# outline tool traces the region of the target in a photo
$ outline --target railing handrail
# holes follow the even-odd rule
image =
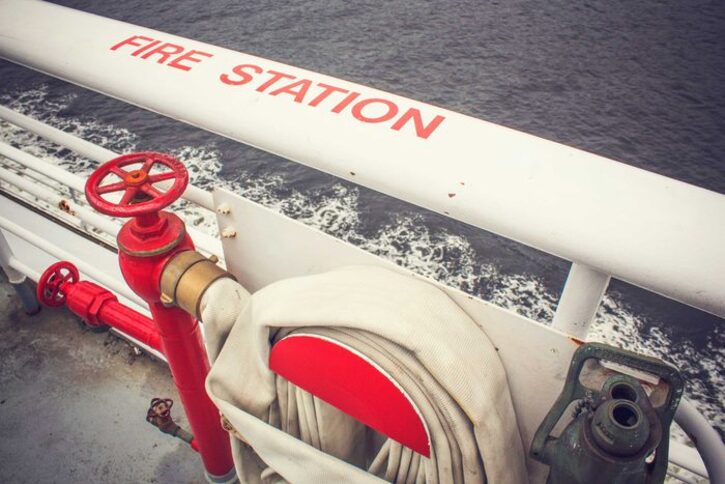
[[[83,139],[15,111],[5,106],[0,105],[0,118],[57,144],[68,148],[84,157],[99,163],[103,163],[120,155],[120,154]],[[204,208],[213,211],[213,198],[210,192],[189,184],[181,197]]]
[[[0,3],[0,57],[332,174],[517,241],[717,315],[725,317],[725,196],[713,192],[446,110],[342,80],[192,40],[47,3],[7,0]],[[175,45],[194,60],[161,54],[152,59],[134,53],[146,46],[144,39],[155,39]],[[301,101],[289,80],[314,86],[314,96]],[[280,80],[276,87],[288,86],[273,92],[266,87]]]
[[[96,213],[86,206],[76,204],[69,200],[65,200],[62,196],[49,188],[44,188],[6,170],[0,165],[0,179],[38,198],[48,201],[64,200],[68,208],[67,213],[75,212],[75,216],[99,230],[115,238],[121,226],[109,218]],[[61,184],[83,195],[85,181],[79,176],[53,165],[30,154],[4,143],[0,142],[0,157],[4,157]],[[192,227],[187,227],[187,231],[191,234],[198,247],[206,253],[215,255],[223,261],[224,257],[222,246],[219,240]],[[79,140],[94,146],[85,140],[81,140],[61,131],[64,136],[58,143],[69,148]],[[6,119],[6,108],[0,107],[0,119]],[[211,197],[211,194],[200,189],[195,190]],[[198,199],[198,195],[193,198]]]

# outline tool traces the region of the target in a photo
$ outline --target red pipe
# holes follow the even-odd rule
[[[219,412],[205,391],[205,382],[210,366],[196,319],[177,307],[168,307],[161,303],[160,281],[162,273],[168,261],[181,251],[194,250],[194,246],[181,219],[173,214],[162,210],[181,196],[188,183],[188,172],[182,163],[168,155],[152,152],[126,154],[107,162],[95,170],[86,182],[85,193],[91,206],[107,215],[133,218],[124,224],[117,237],[120,269],[129,287],[148,303],[170,368],[207,473],[214,479],[229,479],[234,473],[229,435],[221,426]],[[165,192],[153,184],[163,180],[173,181]],[[104,196],[112,191],[120,194],[120,202],[112,202]]]
[[[166,357],[194,436],[190,446],[200,454],[207,472],[214,477],[226,476],[233,467],[228,433],[221,426],[219,413],[205,391],[205,380],[210,367],[204,346],[198,321],[177,307],[166,307],[158,301],[150,304],[153,320],[118,302],[116,296],[105,288],[88,281],[78,281],[78,271],[70,262],[63,261],[50,266],[44,273],[38,282],[38,297],[45,305],[58,306],[65,303],[69,309],[89,324],[95,326],[108,325],[163,353]],[[149,279],[138,275],[151,273],[141,271],[137,265],[158,264],[158,257],[138,259],[123,255],[122,266],[138,276],[126,276],[138,284]],[[184,240],[183,247],[189,247],[190,240]]]
[[[126,223],[119,233],[119,264],[124,278],[129,286],[148,303],[172,374],[207,473],[216,478],[227,476],[234,471],[229,435],[221,426],[219,411],[205,392],[205,382],[210,366],[197,320],[180,308],[173,306],[168,307],[161,303],[160,282],[162,273],[168,261],[179,252],[194,249],[193,243],[186,232],[182,220],[169,212],[160,212],[157,222],[150,224],[152,236],[145,235],[149,230],[147,225],[139,227],[135,218]]]
[[[205,380],[210,368],[198,322],[181,309],[174,307],[168,308],[157,302],[149,306],[163,342],[164,352],[168,362],[194,436],[192,446],[197,446],[204,462],[207,472],[215,476],[225,476],[233,467],[229,437],[228,433],[221,427],[219,411],[210,399],[205,389]]]
[[[124,333],[138,341],[158,351],[163,352],[160,335],[151,319],[118,302],[116,296],[104,288],[88,281],[83,281],[74,283],[68,282],[61,284],[60,289],[66,296],[66,303],[69,309],[89,324],[96,326],[107,325]]]
[[[215,481],[234,479],[235,475],[229,435],[222,427],[219,412],[205,391],[205,380],[210,367],[197,320],[177,307],[168,307],[161,303],[161,276],[168,261],[181,251],[195,250],[181,218],[161,210],[180,197],[188,183],[188,173],[181,162],[163,153],[145,152],[127,154],[109,161],[97,168],[86,181],[85,194],[91,206],[107,215],[133,218],[124,224],[117,237],[120,269],[130,288],[150,305],[153,321],[120,304],[113,294],[101,287],[86,281],[79,282],[78,269],[66,262],[60,262],[47,269],[38,284],[38,298],[47,304],[57,306],[67,301],[69,308],[91,324],[108,324],[163,352],[166,357],[194,436],[191,445],[199,452],[208,476]],[[172,181],[171,187],[163,191],[154,184],[164,180]],[[118,191],[120,202],[109,201],[104,195]]]
[[[111,302],[103,306],[100,313],[100,318],[105,321],[112,327],[157,351],[163,353],[161,338],[152,320],[117,302]]]

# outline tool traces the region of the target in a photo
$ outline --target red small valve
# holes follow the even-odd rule
[[[63,286],[67,284],[76,284],[79,280],[79,273],[77,268],[69,262],[65,261],[60,261],[49,266],[44,272],[38,281],[36,293],[38,299],[43,305],[54,307],[63,306],[66,302],[66,294],[63,290]]]
[[[181,162],[169,155],[156,152],[140,152],[120,156],[103,164],[90,175],[85,186],[85,193],[90,205],[100,212],[108,215],[120,217],[129,217],[155,214],[172,203],[182,195],[189,181],[188,172]],[[110,201],[102,196],[114,193],[122,193],[119,202]],[[171,187],[163,192],[156,184],[168,180],[173,180]],[[110,176],[121,180],[102,184]],[[169,170],[152,173],[152,169],[157,167]],[[134,169],[127,169],[134,165]]]
[[[115,295],[106,289],[90,281],[80,281],[78,269],[71,263],[67,261],[60,261],[48,267],[39,279],[37,289],[37,297],[43,304],[55,307],[66,305],[71,311],[79,316],[91,327],[100,328],[108,326],[113,327],[158,351],[162,351],[161,338],[152,320],[124,305],[119,303]]]

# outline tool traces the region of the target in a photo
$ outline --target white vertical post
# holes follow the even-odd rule
[[[5,237],[2,231],[0,231],[0,266],[7,276],[10,283],[14,285],[21,284],[26,280],[26,275],[11,267],[10,260],[13,254]]]
[[[568,334],[584,340],[610,280],[610,276],[584,265],[574,262],[572,265],[553,319],[553,327]]]
[[[12,256],[12,251],[2,231],[0,231],[0,268],[4,271],[7,276],[9,281],[13,286],[24,307],[26,313],[30,315],[36,314],[40,309],[39,304],[31,287],[28,283],[26,275],[12,267],[10,263]]]

